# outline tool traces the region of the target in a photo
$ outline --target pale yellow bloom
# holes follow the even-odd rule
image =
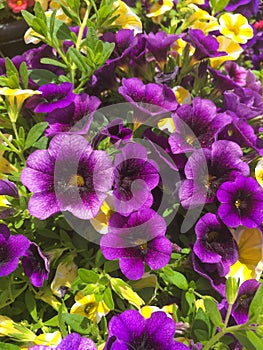
[[[22,332],[15,328],[15,324],[13,320],[10,318],[9,317],[0,315],[0,336],[6,336],[9,334],[22,334],[20,333]]]
[[[103,350],[105,346],[106,343],[102,343],[104,344],[100,344],[98,347],[98,350]]]
[[[163,14],[172,9],[174,5],[173,0],[164,0],[161,5],[159,2],[160,1],[155,1],[155,2],[151,7],[149,12],[146,16],[149,18],[162,16]]]
[[[10,105],[10,111],[8,107],[8,113],[11,121],[14,122],[16,121],[18,114],[24,102],[27,98],[37,94],[42,94],[42,92],[37,90],[25,89],[12,89],[8,87],[4,87],[0,88],[0,95],[4,95],[7,100],[8,98],[8,101]]]
[[[78,314],[83,316],[86,317],[91,320],[95,323],[99,323],[102,317],[103,316],[107,315],[110,311],[110,310],[107,306],[103,300],[99,302],[96,301],[95,296],[94,294],[90,295],[86,295],[81,291],[80,291],[76,294],[75,299],[76,303],[73,305],[70,311],[71,314]]]
[[[40,299],[51,306],[57,311],[58,311],[61,305],[61,304],[57,299],[57,298],[53,296],[51,290],[49,289],[44,290],[46,291],[41,291],[36,294],[35,297],[36,299]]]
[[[105,234],[108,233],[108,223],[111,216],[114,212],[113,197],[108,197],[103,203],[98,213],[94,218],[90,219],[90,222],[94,229],[101,234]]]
[[[171,118],[167,118],[161,119],[158,123],[158,128],[161,130],[167,130],[171,133],[173,133],[175,130],[175,126],[172,118],[170,117]]]
[[[122,298],[126,300],[131,304],[138,308],[139,309],[143,304],[144,306],[144,302],[136,292],[134,292],[132,288],[126,283],[122,280],[118,278],[111,278],[110,281],[112,288],[115,292],[117,294]]]
[[[159,311],[165,312],[168,317],[171,318],[172,318],[173,310],[173,305],[167,305],[162,308],[161,308],[154,306],[147,305],[143,307],[139,310],[139,311],[144,318],[146,318],[146,319],[151,317],[152,313]]]
[[[183,52],[187,44],[189,45],[187,42],[180,38],[178,38],[172,45],[172,50],[174,51],[181,56],[183,55]],[[189,54],[191,57],[194,54],[195,50],[195,48],[191,45],[190,45]]]
[[[176,98],[178,102],[178,103],[183,104],[191,104],[191,95],[188,90],[187,90],[181,86],[177,86],[173,88],[174,93],[175,93]]]
[[[238,13],[237,14],[225,13],[219,18],[219,22],[220,26],[219,29],[222,34],[227,37],[238,43],[244,44],[250,39],[253,37],[253,30],[251,26],[249,24],[247,18],[242,15]]]
[[[257,164],[255,170],[255,176],[257,181],[262,188],[263,186],[263,158],[261,158]]]
[[[77,265],[73,262],[69,263],[60,263],[57,268],[55,276],[51,284],[51,289],[53,293],[54,294],[59,297],[63,297],[63,292],[60,287],[63,287],[70,288],[73,281],[74,281],[78,274],[78,269]]]
[[[134,34],[141,33],[142,31],[142,23],[140,19],[131,9],[131,8],[126,5],[123,1],[119,0],[118,0],[113,3],[113,8],[117,8],[117,9],[114,13],[115,16],[118,15],[120,16],[113,22],[113,25],[117,25],[122,27],[122,29],[127,29],[134,30]]]
[[[187,4],[191,4],[204,5],[205,1],[206,0],[187,0],[186,2]]]
[[[232,277],[239,278],[241,283],[249,279],[259,279],[263,270],[263,241],[262,234],[259,229],[251,229],[242,227],[237,229],[232,232],[235,239],[238,245],[238,249],[239,257],[237,262],[230,267],[230,271],[226,277]]]
[[[242,47],[231,39],[227,38],[224,36],[219,36],[215,38],[219,43],[219,47],[218,51],[222,51],[227,53],[227,55],[213,58],[210,58],[210,64],[213,69],[217,69],[220,65],[226,61],[231,60],[237,60],[243,51]]]
[[[38,335],[35,339],[34,342],[35,345],[39,345],[54,346],[58,345],[61,342],[62,338],[61,333],[58,331],[53,332],[55,333],[46,333]]]
[[[197,311],[199,308],[203,309],[203,311],[206,311],[204,303],[204,300],[202,299],[197,299],[195,302],[196,307]]]
[[[203,10],[194,4],[191,4],[187,7],[189,8],[193,11],[191,15],[187,17],[184,25],[193,29],[197,29],[201,30],[206,34],[207,34],[212,31],[220,29],[219,28],[219,24],[216,18],[208,13],[207,11]]]

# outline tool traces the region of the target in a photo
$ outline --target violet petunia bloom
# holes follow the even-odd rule
[[[58,108],[64,108],[70,105],[73,101],[75,96],[73,92],[73,84],[68,82],[64,82],[59,85],[52,83],[41,86],[38,90],[42,92],[42,94],[38,96],[38,99],[35,99],[34,102],[35,103],[34,112],[39,113],[44,113],[51,112]]]
[[[247,322],[248,320],[248,314],[250,305],[253,298],[256,293],[256,292],[260,285],[260,284],[261,283],[254,279],[250,279],[252,280],[247,280],[242,283],[239,289],[238,293],[237,298],[233,306],[231,314],[235,320],[237,324],[242,324]]]
[[[103,151],[93,151],[90,145],[86,139],[79,135],[64,135],[60,134],[55,136],[51,141],[48,150],[38,150],[32,153],[27,160],[27,167],[22,171],[21,178],[22,183],[34,194],[29,201],[28,208],[31,215],[43,220],[60,211],[70,211],[75,217],[86,220],[95,217],[107,195],[107,191],[111,188],[113,169],[111,161],[108,155]],[[38,181],[34,181],[37,177]]]
[[[127,310],[117,316],[113,316],[109,323],[109,334],[108,339],[105,345],[105,350],[127,350],[131,349],[142,350],[186,350],[190,348],[183,344],[174,340],[174,335],[176,328],[174,321],[163,312],[161,311],[154,312],[149,319],[145,319],[137,310]]]
[[[145,147],[139,144],[132,143],[130,142],[121,149],[121,153],[116,155],[114,163],[115,168],[114,171],[114,187],[113,191],[114,199],[114,204],[118,212],[124,215],[128,215],[133,211],[139,210],[146,207],[150,207],[153,202],[153,198],[151,192],[159,183],[158,165],[153,161],[147,159],[147,151]]]
[[[210,147],[215,140],[218,134],[226,125],[230,124],[232,120],[230,116],[225,113],[217,113],[216,107],[212,101],[195,97],[192,102],[192,106],[186,104],[179,107],[173,115],[173,118],[175,126],[175,131],[169,138],[169,144],[170,144],[172,153],[177,154],[194,151],[195,148]]]
[[[145,85],[140,79],[136,78],[131,78],[127,79],[123,78],[122,81],[122,85],[119,89],[119,93],[129,102],[135,107],[134,116],[135,121],[139,122],[143,122],[150,118],[157,117],[155,118],[160,119],[160,114],[167,112],[175,111],[177,109],[178,105],[174,92],[169,87],[164,84],[160,84],[150,83]]]
[[[94,96],[90,96],[84,93],[79,94],[81,95],[75,95],[74,99],[71,104],[63,108],[58,108],[54,110],[46,115],[46,120],[49,124],[49,128],[44,132],[48,136],[53,136],[58,133],[64,132],[85,133],[87,132],[92,120],[94,113],[97,109],[101,102],[98,98]]]
[[[0,226],[0,277],[6,276],[10,274],[15,271],[18,266],[19,261],[20,257],[25,256],[27,250],[30,244],[30,242],[25,236],[21,235],[11,235],[9,229],[2,223]]]
[[[97,348],[95,344],[91,339],[83,337],[77,333],[72,333],[63,338],[62,340],[57,346],[55,349],[52,347],[47,346],[43,345],[37,345],[29,348],[29,350],[97,350]]]
[[[138,212],[135,212],[126,217],[116,213],[112,215],[109,221],[109,233],[102,237],[100,244],[103,255],[109,260],[120,259],[120,268],[123,274],[128,278],[134,280],[138,280],[143,276],[144,270],[144,261],[153,271],[163,267],[169,262],[172,251],[171,243],[165,236],[166,228],[166,224],[163,218],[151,209],[145,209]]]
[[[0,195],[7,195],[12,197],[17,198],[19,197],[18,192],[18,190],[15,184],[8,180],[0,180]]]
[[[231,227],[235,227],[242,225],[251,228],[256,228],[263,223],[263,192],[257,181],[253,178],[239,175],[234,182],[224,182],[219,188],[217,192],[217,197],[220,203],[221,203],[218,209],[218,215],[225,224]]]
[[[184,180],[179,190],[179,195],[181,203],[184,208],[195,207],[209,203],[213,203],[216,198],[216,192],[221,184],[226,181],[233,181],[237,176],[242,174],[248,176],[250,172],[248,164],[242,161],[241,157],[243,156],[242,148],[235,143],[230,141],[220,140],[213,143],[211,149],[200,149],[195,151],[189,158],[185,167],[185,172],[186,180]]]
[[[230,0],[225,8],[225,11],[233,12],[235,13],[239,13],[248,18],[257,14],[259,9],[260,0]]]
[[[173,43],[179,38],[178,35],[172,34],[168,34],[163,31],[161,31],[154,34],[155,33],[150,33],[146,36],[147,48],[152,54],[156,59],[159,62],[166,62],[168,50],[169,50],[172,43]]]
[[[233,91],[226,91],[224,94],[224,106],[225,110],[229,110],[235,113],[238,117],[242,118],[251,119],[257,117],[263,113],[263,104],[261,95],[256,91],[249,88],[238,88]]]
[[[44,255],[40,248],[36,243],[32,242],[31,243],[25,255],[22,260],[22,265],[26,276],[28,276],[33,286],[38,287],[42,287],[44,280],[47,280],[49,275],[50,270],[49,266],[49,262],[48,258]]]
[[[193,250],[195,254],[200,260],[203,263],[213,264],[217,264],[218,266],[217,270],[221,276],[225,276],[229,271],[230,266],[236,262],[238,258],[238,246],[228,228],[219,220],[215,214],[207,213],[199,219],[195,227],[195,230],[197,239],[193,247]]]
[[[123,120],[119,118],[117,118],[110,122],[107,126],[107,127],[100,129],[100,130],[95,136],[92,141],[92,144],[93,148],[98,149],[98,147],[101,141],[102,141],[108,137],[111,144],[115,144],[121,141],[122,140],[129,140],[132,136],[132,130],[129,128],[123,126]]]
[[[197,29],[189,29],[188,34],[188,39],[186,36],[185,40],[189,41],[193,47],[195,47],[194,57],[198,60],[201,60],[205,58],[209,58],[223,56],[227,54],[227,53],[222,51],[218,52],[219,47],[219,43],[218,42],[214,37],[210,35],[206,36],[201,30]]]

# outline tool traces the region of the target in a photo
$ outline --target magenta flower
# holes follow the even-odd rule
[[[75,216],[81,219],[89,219],[96,216],[107,194],[112,185],[112,176],[113,170],[111,161],[108,155],[103,151],[93,151],[91,147],[85,138],[79,135],[56,135],[51,141],[48,150],[38,150],[32,153],[27,160],[27,167],[22,171],[21,178],[22,183],[34,194],[29,201],[28,208],[31,215],[43,220],[60,211],[69,211]],[[34,181],[37,177],[38,181]]]
[[[145,207],[150,207],[153,202],[153,198],[151,192],[158,184],[159,180],[158,167],[153,161],[147,159],[147,150],[141,145],[133,143],[129,143],[121,149],[121,153],[116,155],[114,165],[115,165],[114,174],[114,188],[113,192],[114,198],[114,204],[118,212],[124,215],[128,215],[133,211],[139,210]]]
[[[150,33],[147,35],[145,35],[146,40],[147,44],[147,48],[153,55],[156,59],[157,61],[162,62],[166,62],[168,50],[170,49],[171,44],[175,42],[178,38],[178,35],[172,34],[168,34],[163,31],[161,31],[154,34],[155,33]]]
[[[0,228],[0,277],[6,276],[10,274],[15,271],[18,266],[19,261],[20,257],[25,256],[27,250],[30,244],[30,242],[25,236],[21,235],[11,235],[8,227],[1,223]]]
[[[73,84],[66,82],[59,85],[52,83],[46,85],[42,85],[39,89],[42,93],[34,102],[36,105],[33,112],[42,113],[51,112],[58,108],[64,108],[70,105],[70,104],[74,99]]]
[[[45,255],[43,253],[40,248],[36,243],[32,242],[31,243],[25,255],[22,260],[22,265],[26,276],[28,276],[33,286],[38,287],[42,287],[44,280],[47,280],[50,270],[49,265],[49,261]]]
[[[144,270],[144,261],[153,271],[163,267],[169,262],[172,250],[170,241],[165,237],[166,225],[164,219],[151,209],[145,209],[138,212],[134,212],[127,217],[122,216],[117,213],[113,214],[109,221],[109,233],[102,237],[100,244],[103,255],[109,260],[120,259],[120,268],[123,274],[129,279],[138,280],[143,276]]]
[[[105,347],[108,350],[127,350],[131,349],[142,350],[186,350],[190,348],[185,345],[174,340],[174,335],[176,328],[175,322],[162,311],[154,312],[149,319],[144,319],[142,315],[136,310],[127,310],[117,316],[113,316],[109,324],[109,335]]]
[[[218,209],[218,215],[225,224],[231,227],[235,227],[242,225],[251,228],[255,228],[262,224],[263,218],[263,192],[254,178],[242,176],[238,176],[234,182],[226,182],[221,185],[217,192],[217,197],[220,203],[221,203]]]
[[[215,214],[207,213],[199,219],[195,227],[195,230],[197,239],[193,247],[193,250],[195,254],[200,260],[203,263],[214,264],[218,264],[218,271],[221,276],[225,276],[229,271],[229,267],[237,261],[238,257],[238,247],[232,235],[226,226],[219,220]]]

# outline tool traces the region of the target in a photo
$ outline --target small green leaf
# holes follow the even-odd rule
[[[1,342],[0,343],[0,349],[3,350],[21,350],[19,349],[21,348],[16,345],[9,344]]]
[[[60,67],[64,69],[67,69],[67,66],[62,62],[55,59],[47,58],[42,58],[41,61],[41,63],[46,64],[48,64]]]
[[[209,299],[204,299],[205,309],[206,307],[206,312],[207,312],[210,319],[213,324],[218,327],[222,327],[223,325],[223,323],[221,315],[217,307],[216,303]]]
[[[25,148],[23,149],[27,149],[31,147],[40,137],[43,133],[43,132],[46,128],[48,125],[48,123],[46,122],[40,122],[32,127],[29,132],[27,136],[25,144]]]
[[[53,82],[56,82],[58,78],[55,74],[47,70],[43,69],[35,69],[29,72],[29,74],[30,78],[37,84],[40,86],[43,85]]]
[[[114,303],[111,290],[110,288],[106,288],[103,294],[103,299],[105,303],[108,307],[109,309],[114,310]]]
[[[256,293],[250,305],[249,312],[249,321],[251,321],[251,323],[260,323],[258,322],[262,319],[263,311],[263,302],[262,304],[263,296],[263,284],[261,284]]]
[[[188,284],[187,280],[184,275],[177,271],[173,271],[170,267],[167,266],[163,268],[163,272],[161,275],[163,279],[169,283],[171,283],[180,289],[185,290],[189,289],[188,288]]]
[[[99,279],[99,275],[94,272],[95,271],[84,269],[85,268],[81,268],[78,270],[78,274],[81,280],[86,283],[97,283],[97,282]]]
[[[25,62],[22,62],[19,68],[19,72],[22,80],[24,90],[25,89],[29,88],[28,87],[28,70]]]
[[[38,321],[37,309],[35,299],[33,294],[28,290],[27,290],[25,294],[25,302],[28,310],[33,320],[36,322]]]
[[[86,318],[86,317],[76,314],[71,314],[65,313],[63,314],[62,315],[62,319],[67,325],[71,327],[72,330],[76,332],[81,334],[85,334],[90,323],[89,319]]]

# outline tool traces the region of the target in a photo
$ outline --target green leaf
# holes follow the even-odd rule
[[[66,64],[65,64],[62,62],[55,59],[47,58],[43,58],[39,61],[44,64],[48,64],[60,67],[64,69],[68,69],[67,68]]]
[[[81,268],[78,270],[78,274],[81,280],[86,283],[97,283],[99,279],[99,275],[93,271],[92,270],[88,270],[83,268]]]
[[[248,338],[246,332],[245,332],[241,330],[239,331],[237,331],[233,332],[233,334],[237,339],[246,349],[251,350],[258,350],[262,347],[258,348],[254,347],[254,346]]]
[[[43,132],[46,128],[48,125],[48,123],[46,122],[42,122],[35,124],[30,130],[27,136],[25,144],[25,148],[23,149],[27,149],[31,147],[40,137],[43,133]]]
[[[90,325],[90,321],[86,317],[76,314],[71,314],[66,313],[62,314],[62,319],[67,325],[71,327],[72,330],[76,332],[81,334],[85,334],[87,331],[88,326]]]
[[[110,288],[106,288],[103,294],[103,299],[105,303],[108,307],[109,309],[114,310],[114,303],[111,290]]]
[[[33,22],[36,17],[32,14],[25,10],[22,10],[21,12],[23,17],[29,26],[30,27],[32,27]]]
[[[33,294],[28,290],[27,290],[25,294],[25,302],[27,309],[29,312],[33,320],[36,322],[38,321],[37,309],[35,299]]]
[[[71,34],[70,30],[66,24],[62,21],[57,18],[51,20],[54,21],[53,26],[53,39],[56,38],[63,41],[64,40],[70,40],[71,38]],[[49,16],[47,19],[48,26],[50,26],[50,23],[51,19]]]
[[[262,337],[258,337],[253,331],[249,330],[247,332],[246,331],[247,337],[250,341],[255,347],[257,349],[262,349],[263,343],[263,339]]]
[[[46,25],[46,16],[44,11],[40,3],[41,2],[36,1],[35,4],[34,8],[35,16],[45,23]]]
[[[256,293],[250,305],[249,312],[249,319],[250,323],[260,323],[260,320],[262,320],[263,310],[263,302],[262,304],[263,296],[263,284],[261,284]]]
[[[68,7],[65,6],[61,3],[60,5],[63,11],[67,17],[68,17],[74,22],[78,25],[82,24],[81,23],[81,22],[77,14]]]
[[[108,273],[115,271],[119,269],[119,261],[117,260],[114,260],[110,261],[106,261],[104,265],[104,270],[107,274]]]
[[[31,71],[30,71],[29,75],[32,80],[37,84],[40,86],[43,85],[53,82],[56,82],[58,78],[55,74],[47,70],[43,69],[35,69]]]
[[[65,322],[63,318],[63,314],[64,314],[63,312],[65,308],[65,307],[62,302],[62,304],[59,306],[58,315],[58,322],[59,326],[62,336],[62,337],[66,337],[68,334],[67,328],[65,324]]]
[[[204,299],[205,309],[206,307],[206,312],[207,312],[210,319],[215,326],[222,327],[223,325],[223,323],[221,315],[217,307],[216,303],[209,299]]]
[[[171,283],[180,289],[185,290],[189,289],[188,288],[188,284],[187,280],[184,275],[177,271],[173,271],[170,267],[167,266],[163,268],[163,273],[161,273],[161,276],[166,282]]]
[[[200,341],[204,341],[210,338],[210,324],[209,319],[205,312],[204,313],[203,309],[199,308],[197,312],[196,317],[194,321],[192,326],[192,330],[195,335],[198,339]]]
[[[214,13],[223,11],[228,4],[229,2],[229,0],[210,0],[210,3]]]
[[[0,349],[3,350],[21,350],[19,349],[21,348],[16,345],[9,344],[1,342],[0,343]]]
[[[77,50],[73,47],[72,46],[68,49],[67,53],[70,57],[72,60],[76,65],[81,72],[88,72],[88,66],[84,56]]]
[[[6,73],[9,82],[8,86],[11,88],[19,88],[19,79],[18,72],[16,68],[10,59],[7,57],[5,61]]]
[[[19,72],[22,80],[24,90],[25,89],[29,88],[28,87],[28,70],[25,62],[22,62],[19,68]]]

